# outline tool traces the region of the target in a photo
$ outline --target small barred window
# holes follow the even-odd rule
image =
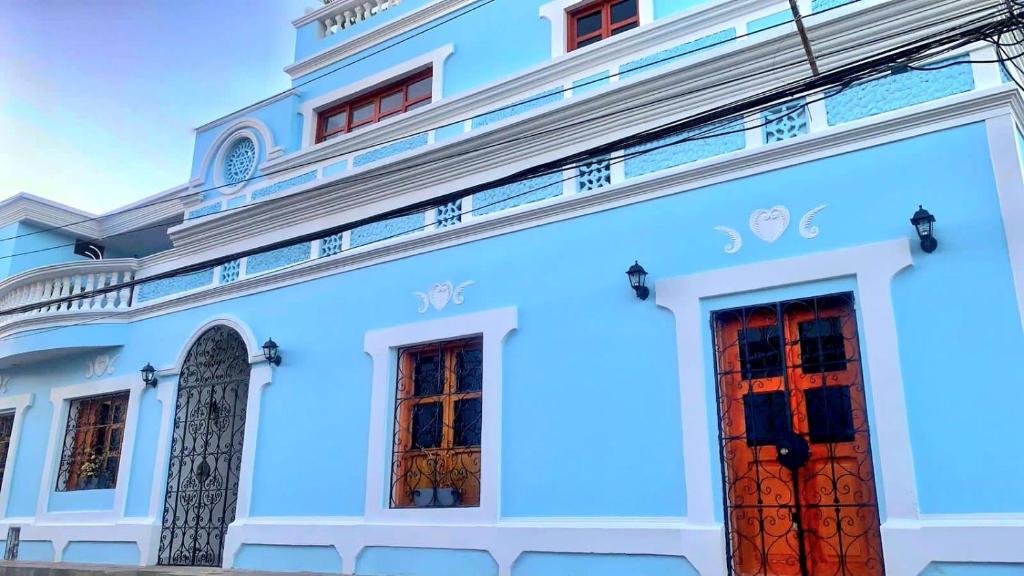
[[[56,487],[58,492],[94,489],[110,489],[116,487],[116,482],[129,397],[129,391],[72,400],[70,404]]]
[[[14,412],[7,412],[0,415],[0,486],[2,486],[5,477],[7,466],[9,448],[13,429],[13,425],[15,414]]]
[[[480,503],[480,475],[482,427],[482,364],[483,360],[482,337],[412,347],[400,350],[398,361],[390,504],[392,508],[425,507],[478,507]]]

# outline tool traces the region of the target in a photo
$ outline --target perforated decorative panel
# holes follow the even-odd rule
[[[222,265],[220,271],[220,283],[224,284],[236,281],[239,279],[240,273],[240,268],[241,260],[234,260],[236,261],[229,262]]]
[[[246,136],[235,141],[231,146],[224,158],[223,175],[225,183],[230,184],[235,184],[240,182],[249,177],[256,163],[256,146],[254,141]]]
[[[593,160],[588,163],[577,165],[577,192],[585,192],[608,186],[611,182],[611,174],[609,156],[602,156]]]
[[[764,143],[778,142],[804,134],[809,133],[809,125],[806,103],[802,99],[781,105],[763,113],[763,131]]]
[[[343,234],[341,233],[322,238],[320,248],[320,257],[325,257],[334,255],[340,253],[342,250],[342,240]]]
[[[436,212],[435,223],[437,228],[443,228],[455,225],[461,223],[462,200],[459,199],[443,205],[436,208]]]

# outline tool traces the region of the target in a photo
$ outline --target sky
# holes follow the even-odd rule
[[[282,69],[292,61],[295,34],[290,22],[320,0],[0,0],[0,200],[24,191],[92,212],[105,212],[188,181],[192,156],[194,128],[288,87],[290,81]]]

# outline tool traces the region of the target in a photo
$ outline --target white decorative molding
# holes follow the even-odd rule
[[[714,230],[719,231],[729,236],[730,242],[724,246],[724,252],[727,254],[735,254],[742,248],[743,242],[741,234],[736,230],[732,228],[724,226],[716,226]]]
[[[6,469],[0,489],[0,518],[6,518],[11,483],[14,478],[14,472],[17,468],[18,464],[17,458],[25,411],[32,406],[34,399],[34,393],[26,393],[17,395],[7,396],[0,398],[0,412],[14,411],[14,419],[8,444],[8,451],[6,455]],[[3,375],[0,379],[3,387],[3,393],[6,394],[6,388],[9,377]]]
[[[460,306],[464,301],[463,291],[469,286],[475,283],[475,281],[467,281],[456,286],[450,281],[440,283],[436,283],[426,292],[413,292],[412,294],[420,299],[420,305],[417,311],[421,314],[425,313],[432,306],[435,310],[440,311],[444,309],[450,302]]]
[[[879,383],[869,391],[873,412],[872,428],[881,472],[875,476],[886,507],[886,524],[918,520],[919,509],[900,365],[899,349],[892,303],[891,282],[895,275],[912,264],[909,240],[901,239],[885,242],[709,271],[658,281],[656,285],[657,303],[675,315],[681,409],[688,520],[699,525],[717,525],[714,509],[720,506],[720,497],[714,497],[712,417],[707,400],[709,378],[705,366],[712,364],[711,351],[695,343],[705,342],[704,331],[708,329],[701,303],[710,298],[852,276],[856,280],[862,324],[860,336],[867,361],[864,368],[869,383]],[[885,541],[882,533],[887,562],[896,556]],[[726,573],[723,552],[719,570],[711,573]],[[890,569],[892,574],[910,574]]]
[[[1022,166],[1024,150],[1019,149],[1017,129],[1013,117],[1008,115],[987,120],[986,125],[989,147],[994,173],[1002,223],[1005,236],[1021,325],[1024,329],[1024,170]],[[1024,122],[1024,115],[1015,114],[1017,122]]]
[[[393,20],[387,21],[360,34],[351,36],[343,41],[288,66],[284,70],[293,80],[322,68],[341,61],[371,47],[379,45],[389,39],[405,33],[431,21],[473,4],[477,0],[434,0],[433,2]],[[318,19],[331,10],[332,6],[328,5],[293,21],[293,25],[299,27]]]
[[[10,377],[6,375],[0,375],[0,394],[6,394],[8,391],[8,387],[10,383]],[[0,514],[2,514],[2,511],[0,511]]]
[[[257,145],[257,153],[256,166],[261,164],[259,157],[261,149],[265,149],[267,161],[281,156],[284,150],[282,146],[276,145],[271,130],[264,122],[254,117],[245,117],[224,128],[220,134],[209,145],[197,171],[188,184],[193,189],[207,184],[207,178],[213,163],[213,180],[218,185],[222,183],[219,179],[219,169],[223,156],[226,152],[228,143],[243,135],[252,138]],[[194,204],[200,198],[196,197],[188,200]]]
[[[330,221],[339,223],[397,208],[490,181],[532,167],[539,162],[582,151],[616,137],[626,137],[746,94],[763,89],[754,71],[762,69],[765,58],[802,58],[800,41],[780,30],[756,40],[749,38],[700,52],[624,82],[616,82],[575,99],[549,104],[467,134],[390,157],[385,161],[362,166],[318,183],[315,190],[304,191],[302,203],[285,200],[299,191],[237,211],[229,211],[170,229],[178,256],[192,252],[200,245],[232,246],[247,235],[255,245],[254,229],[260,230],[260,242],[290,226]],[[312,147],[263,166],[264,170],[290,168],[326,160],[343,152],[427,131],[493,109],[494,103],[537,93],[506,92],[469,95],[449,102],[439,102],[390,127],[376,126],[331,140],[330,146]],[[870,44],[870,49],[841,51],[821,65],[836,66],[883,51],[892,43],[876,37],[879,17],[886,27],[908,25],[906,12],[891,5],[920,7],[921,0],[906,0],[865,8],[838,22],[828,14],[814,21],[813,31],[824,39],[845,46],[855,38]],[[778,75],[779,82],[803,78],[805,66],[794,66]],[[530,87],[539,90],[565,85],[565,75]],[[509,136],[525,139],[512,157],[507,153]],[[630,102],[629,109],[609,117],[608,111],[621,108],[623,102]],[[592,114],[603,121],[581,124],[580,118]],[[953,23],[964,7],[947,14]],[[551,130],[559,125],[570,125],[573,129]],[[425,181],[433,183],[427,188],[414,184]],[[518,77],[501,86],[518,83]],[[307,212],[297,220],[298,211]],[[792,139],[805,140],[815,135]]]
[[[373,367],[365,505],[365,515],[368,520],[388,522],[420,522],[431,524],[494,522],[499,517],[502,410],[502,361],[505,338],[518,327],[518,309],[511,307],[449,317],[367,332],[364,341],[364,351],[372,357]],[[480,468],[480,506],[473,508],[448,508],[392,509],[388,507],[390,485],[390,446],[395,387],[391,374],[397,348],[429,342],[465,337],[472,335],[483,335],[482,394],[483,399]]]
[[[336,517],[253,517],[233,524],[225,541],[225,566],[231,566],[240,548],[247,543],[292,546],[332,546],[340,556],[342,574],[355,574],[357,558],[365,547],[451,548],[486,551],[495,559],[499,576],[511,576],[515,561],[525,552],[548,552],[590,554],[630,554],[685,557],[701,575],[718,576],[716,568],[722,564],[717,554],[724,555],[724,541],[721,526],[696,526],[679,517],[562,517],[499,519],[495,522],[477,522],[459,525],[443,525],[412,521],[374,521],[358,516]]]
[[[761,240],[769,243],[773,243],[779,239],[785,232],[789,226],[790,216],[788,209],[784,206],[779,205],[768,209],[758,209],[751,214],[749,221],[749,226],[754,235]]]
[[[73,385],[51,388],[50,401],[53,406],[50,427],[50,432],[36,509],[36,521],[41,524],[110,523],[123,519],[128,495],[128,486],[135,446],[135,438],[139,415],[139,402],[145,386],[138,374],[100,379]],[[111,393],[128,390],[129,398],[121,445],[121,455],[115,482],[113,507],[109,510],[87,511],[49,511],[49,502],[56,483],[56,473],[64,444],[69,405],[74,399]]]
[[[115,364],[120,355],[98,354],[94,360],[86,362],[87,367],[85,377],[86,379],[97,378],[108,375],[112,375],[116,369]]]
[[[356,248],[331,257],[315,259],[268,274],[257,275],[217,287],[144,303],[122,312],[102,314],[106,323],[132,322],[206,304],[257,293],[432,251],[663,197],[905,139],[993,118],[1016,116],[1024,119],[1024,101],[1013,86],[1005,86],[987,91],[964,94],[853,122],[818,133],[754,149],[737,151],[606,186],[589,193],[558,197],[467,220],[461,225],[405,236]],[[304,213],[305,221],[297,228],[271,233],[261,228],[263,236],[225,246],[215,234],[187,259],[177,248],[140,260],[149,275],[222,254],[229,249],[244,249],[337,225],[337,221],[317,220],[316,203],[274,204],[282,209],[299,205],[310,209]],[[79,321],[89,314],[79,310],[75,315],[26,317],[0,327],[0,336]],[[239,230],[253,231],[253,220],[247,217],[239,222]],[[236,227],[224,220],[216,230]],[[271,225],[274,219],[259,222]]]
[[[819,235],[820,231],[818,226],[813,225],[815,219],[818,214],[827,207],[827,204],[823,204],[808,211],[801,219],[799,223],[799,232],[802,237],[806,239],[814,239]]]
[[[319,144],[315,143],[317,120],[317,112],[332,105],[357,97],[362,94],[428,67],[432,68],[432,102],[443,98],[444,63],[454,53],[455,45],[450,43],[433,50],[416,56],[396,65],[338,88],[320,96],[304,101],[299,112],[303,118],[302,147],[321,146],[319,147],[333,146],[333,139]],[[394,116],[374,125],[375,129],[381,125],[407,122],[411,115],[422,113],[429,106],[411,112]]]

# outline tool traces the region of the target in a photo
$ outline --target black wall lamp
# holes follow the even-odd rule
[[[645,285],[648,273],[637,261],[628,269],[627,274],[631,287],[635,292],[637,297],[642,300],[645,300],[649,297],[650,291]]]
[[[263,345],[263,352],[266,359],[269,363],[275,366],[280,366],[281,362],[281,357],[279,353],[279,345],[270,338]]]
[[[156,370],[151,364],[147,362],[147,363],[141,370],[142,379],[145,385],[151,387],[155,387],[157,383]]]
[[[915,229],[920,239],[920,245],[922,250],[927,253],[931,253],[936,250],[938,243],[934,236],[934,227],[935,217],[920,205],[918,209],[910,220]]]

